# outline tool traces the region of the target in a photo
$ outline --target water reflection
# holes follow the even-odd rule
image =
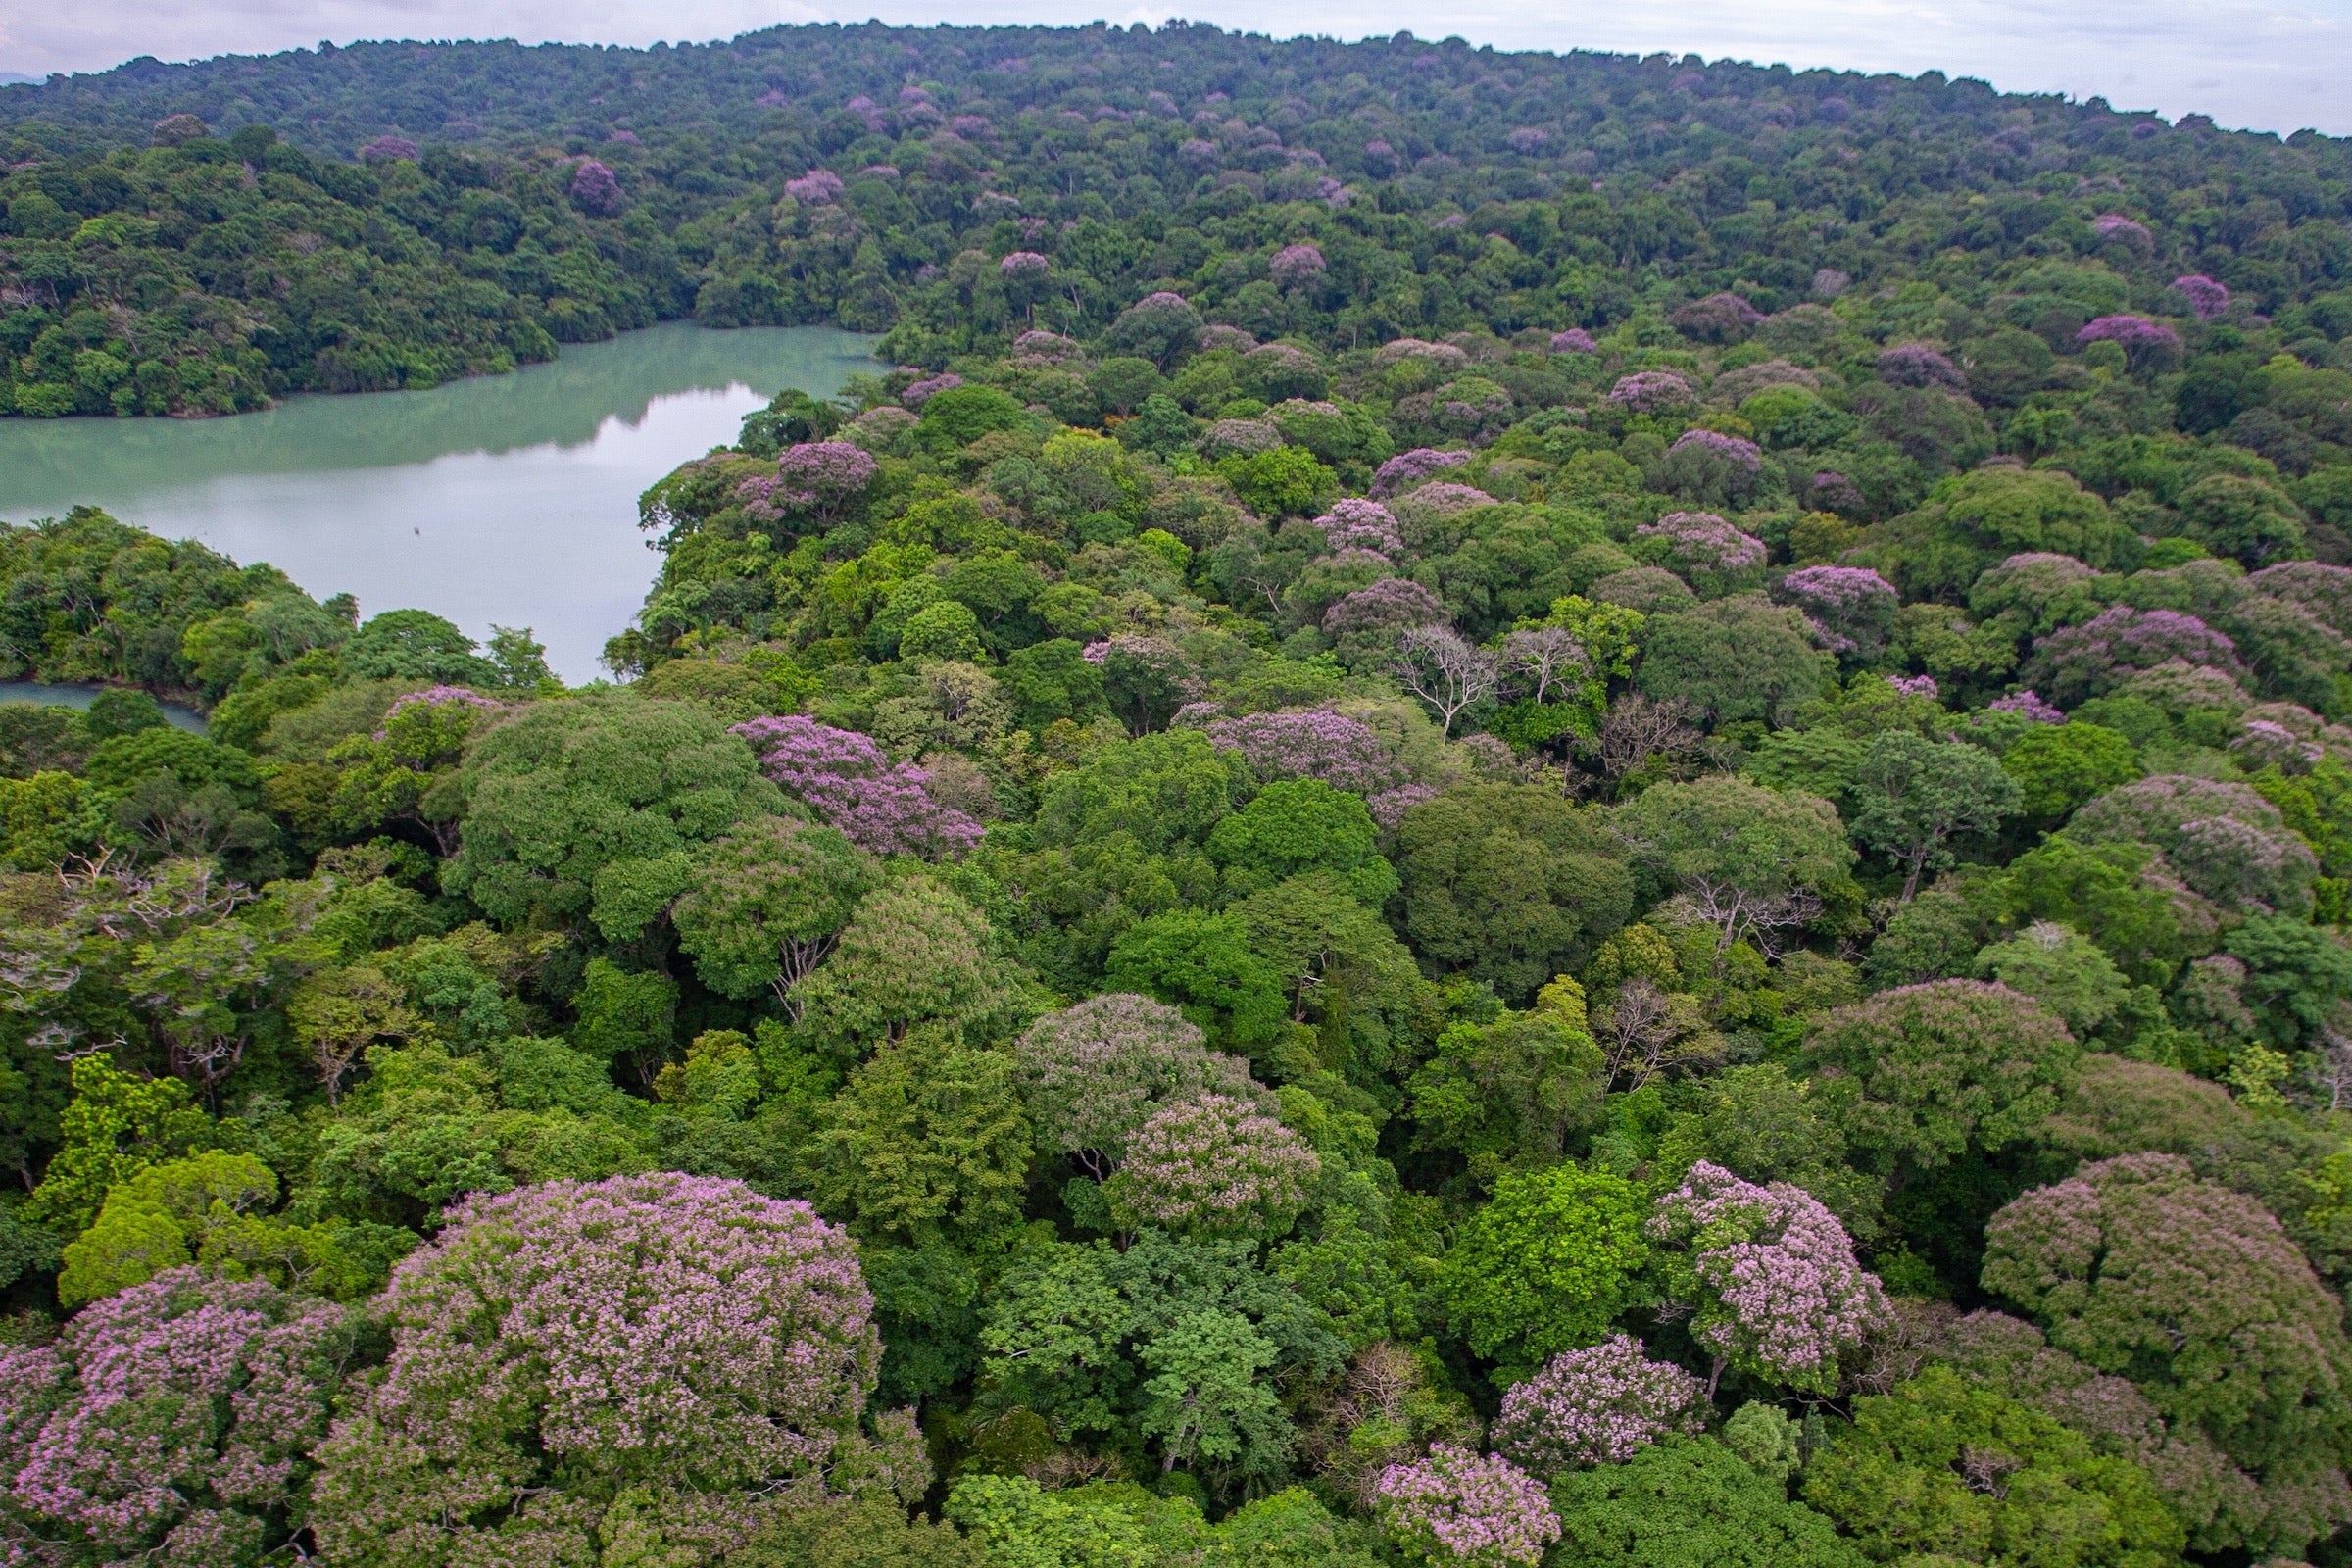
[[[479,638],[494,624],[533,627],[566,680],[591,678],[604,640],[628,624],[658,565],[635,525],[637,493],[681,462],[731,439],[743,415],[789,385],[826,395],[870,361],[871,339],[827,328],[707,330],[673,322],[604,344],[573,347],[554,364],[416,392],[294,399],[264,413],[207,421],[79,419],[0,421],[0,518],[26,520],[87,502],[167,537],[194,537],[243,562],[270,561],[316,596],[355,592],[365,613],[411,605],[446,615]]]

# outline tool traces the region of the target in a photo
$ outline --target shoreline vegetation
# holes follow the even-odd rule
[[[882,364],[828,399],[788,391],[641,498],[660,575],[594,684],[556,680],[531,633],[310,597],[279,572],[78,510],[0,533],[0,677],[110,685],[84,711],[0,704],[0,1548],[42,1563],[661,1564],[662,1568],[2220,1568],[2352,1560],[2352,165],[2338,140],[2257,137],[1957,82],[1387,41],[1286,43],[1179,24],[1150,29],[779,28],[706,50],[375,45],[0,90],[10,397],[23,414],[166,414],[309,384],[407,384],[647,319],[837,323],[884,333]],[[154,692],[194,693],[206,732],[166,724]]]

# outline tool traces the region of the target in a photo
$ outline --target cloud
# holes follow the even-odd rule
[[[1408,29],[1432,37],[1454,33],[1496,48],[1692,53],[1786,65],[1979,76],[2005,90],[2105,95],[2119,107],[2207,113],[2226,125],[2352,133],[2352,96],[2339,88],[2352,73],[2352,0],[2305,0],[2301,6],[2187,0],[1616,0],[1608,5],[1485,0],[1297,0],[1282,12],[1282,31],[1358,37]],[[1258,0],[1208,0],[1191,5],[1104,4],[1100,0],[880,0],[872,5],[803,0],[114,0],[105,5],[15,8],[0,24],[0,72],[92,71],[143,54],[173,60],[381,37],[514,37],[529,41],[705,41],[788,22],[879,20],[908,24],[1078,24],[1101,18],[1156,23],[1174,13],[1235,28],[1265,29],[1267,14]]]

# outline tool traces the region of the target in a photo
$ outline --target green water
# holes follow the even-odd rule
[[[788,386],[829,395],[855,370],[873,368],[871,338],[822,327],[707,331],[671,322],[606,343],[567,348],[556,363],[418,392],[295,398],[263,413],[204,421],[134,419],[0,420],[0,519],[26,520],[89,503],[163,536],[197,538],[242,562],[272,562],[316,596],[354,592],[365,614],[402,606],[433,610],[482,637],[492,624],[532,627],[567,680],[591,678],[604,639],[626,627],[658,566],[636,525],[636,495],[678,464],[731,440],[743,416]]]

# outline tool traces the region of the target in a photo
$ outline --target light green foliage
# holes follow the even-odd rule
[[[1375,849],[1375,825],[1361,799],[1314,779],[1281,780],[1266,786],[1239,811],[1219,821],[1206,838],[1206,851],[1222,869],[1229,893],[1243,897],[1290,876],[1309,871],[1327,871],[1342,876],[1365,903],[1377,908],[1398,890],[1398,876]]]
[[[2059,1016],[2078,1039],[2086,1039],[2113,1024],[2132,992],[2130,984],[2101,949],[2080,934],[2047,922],[2036,922],[2008,941],[1986,947],[1978,954],[1977,972],[2037,1001]]]
[[[1250,947],[1250,933],[1239,913],[1178,910],[1146,918],[1121,936],[1110,950],[1104,968],[1107,988],[1148,994],[1176,1007],[1225,1049],[1246,1053],[1272,1044],[1285,1029],[1290,1006],[1274,969]]]
[[[1099,1483],[1050,1494],[1026,1477],[976,1475],[961,1478],[949,1493],[946,1518],[969,1531],[991,1568],[1153,1568],[1190,1548],[1197,1549],[1207,1529],[1197,1508],[1188,1500],[1156,1498],[1134,1484]]]
[[[1000,1053],[969,1048],[936,1025],[918,1027],[851,1071],[846,1085],[818,1115],[815,1136],[805,1154],[809,1192],[822,1211],[861,1236],[920,1247],[951,1240],[969,1246],[1019,1220],[1031,1147],[1028,1122],[1010,1076],[1010,1059]]]
[[[461,775],[466,812],[464,848],[443,871],[444,885],[469,896],[496,920],[511,925],[534,918],[566,925],[589,923],[610,939],[641,933],[691,884],[702,849],[747,818],[782,811],[782,796],[758,772],[750,748],[695,706],[612,697],[534,705],[470,745]]]
[[[1008,979],[987,920],[962,898],[928,876],[908,876],[885,883],[860,900],[829,958],[792,988],[786,1002],[799,1012],[799,1025],[812,1043],[840,1057],[861,1055],[884,1040],[898,1038],[913,1025],[931,1021],[975,1028],[995,1019],[1013,1004]]]
[[[1785,1180],[1804,1190],[1830,1209],[1858,1241],[1872,1241],[1881,1231],[1881,1183],[1849,1165],[1847,1141],[1834,1098],[1821,1095],[1815,1082],[1794,1076],[1783,1063],[1769,1062],[1735,1066],[1714,1077],[1694,1082],[1679,1097],[1674,1117],[1658,1137],[1651,1180],[1671,1184],[1702,1158],[1759,1186]]]
[[[1544,988],[1532,1008],[1521,1013],[1504,1009],[1490,1020],[1453,1023],[1440,1035],[1431,1057],[1406,1086],[1421,1140],[1431,1148],[1459,1150],[1475,1178],[1489,1182],[1503,1170],[1546,1165],[1564,1154],[1570,1137],[1597,1122],[1607,1080],[1604,1056],[1588,1024],[1581,987],[1565,977]]]
[[[750,1544],[724,1556],[726,1568],[983,1568],[990,1560],[981,1542],[967,1537],[953,1524],[918,1518],[910,1522],[904,1508],[892,1500],[869,1496],[851,1504],[797,1510],[764,1531]]]
[[[1526,1374],[1556,1352],[1597,1342],[1617,1314],[1641,1300],[1639,1275],[1650,1252],[1642,1230],[1646,1209],[1639,1190],[1623,1179],[1563,1164],[1546,1171],[1505,1175],[1496,1182],[1494,1197],[1461,1228],[1443,1263],[1438,1283],[1449,1314],[1473,1350],[1499,1361],[1506,1374]]]
[[[584,972],[581,989],[572,1001],[577,1020],[570,1037],[573,1047],[585,1056],[608,1065],[632,1057],[642,1064],[662,1060],[671,1050],[677,996],[676,982],[657,972],[625,970],[606,957],[591,959]]]
[[[1782,1473],[1750,1463],[1727,1428],[1725,1439],[1669,1437],[1645,1446],[1628,1462],[1561,1475],[1552,1482],[1551,1497],[1563,1534],[1546,1560],[1577,1568],[1861,1568],[1869,1559],[1813,1509],[1788,1499]]]
[[[2136,752],[2128,738],[2095,723],[2077,722],[2039,727],[2008,748],[2001,756],[2000,766],[2020,786],[2020,808],[2030,817],[2055,822],[2093,797],[2144,775]]]
[[[1724,1422],[1721,1442],[1761,1477],[1784,1484],[1801,1465],[1800,1427],[1780,1406],[1752,1400],[1740,1406]]]
[[[60,1117],[61,1145],[22,1212],[24,1219],[45,1223],[66,1234],[78,1234],[95,1219],[108,1193],[153,1164],[220,1146],[222,1133],[193,1104],[186,1084],[172,1078],[142,1080],[121,1070],[103,1054],[75,1060],[71,1074],[74,1097]]]
[[[1657,784],[1616,812],[1617,823],[1646,864],[1671,887],[1693,894],[1695,910],[1717,926],[1722,947],[1729,947],[1752,930],[1792,923],[1801,914],[1789,902],[1793,896],[1815,892],[1841,878],[1855,859],[1834,807],[1819,798],[1765,789],[1741,779],[1719,775],[1691,784]]]
[[[671,911],[681,950],[694,958],[702,982],[725,996],[745,999],[769,986],[786,993],[830,952],[834,941],[875,880],[871,860],[836,830],[781,817],[761,817],[745,822],[712,844],[690,884]]]
[[[1872,1557],[1886,1561],[1917,1553],[2007,1568],[2157,1568],[2178,1560],[2183,1542],[2181,1526],[2165,1508],[2146,1473],[2130,1460],[2100,1455],[2086,1440],[2046,1416],[1942,1367],[1932,1367],[1888,1395],[1857,1398],[1852,1427],[1838,1429],[1827,1451],[1807,1465],[1805,1499],[1837,1520]]]

